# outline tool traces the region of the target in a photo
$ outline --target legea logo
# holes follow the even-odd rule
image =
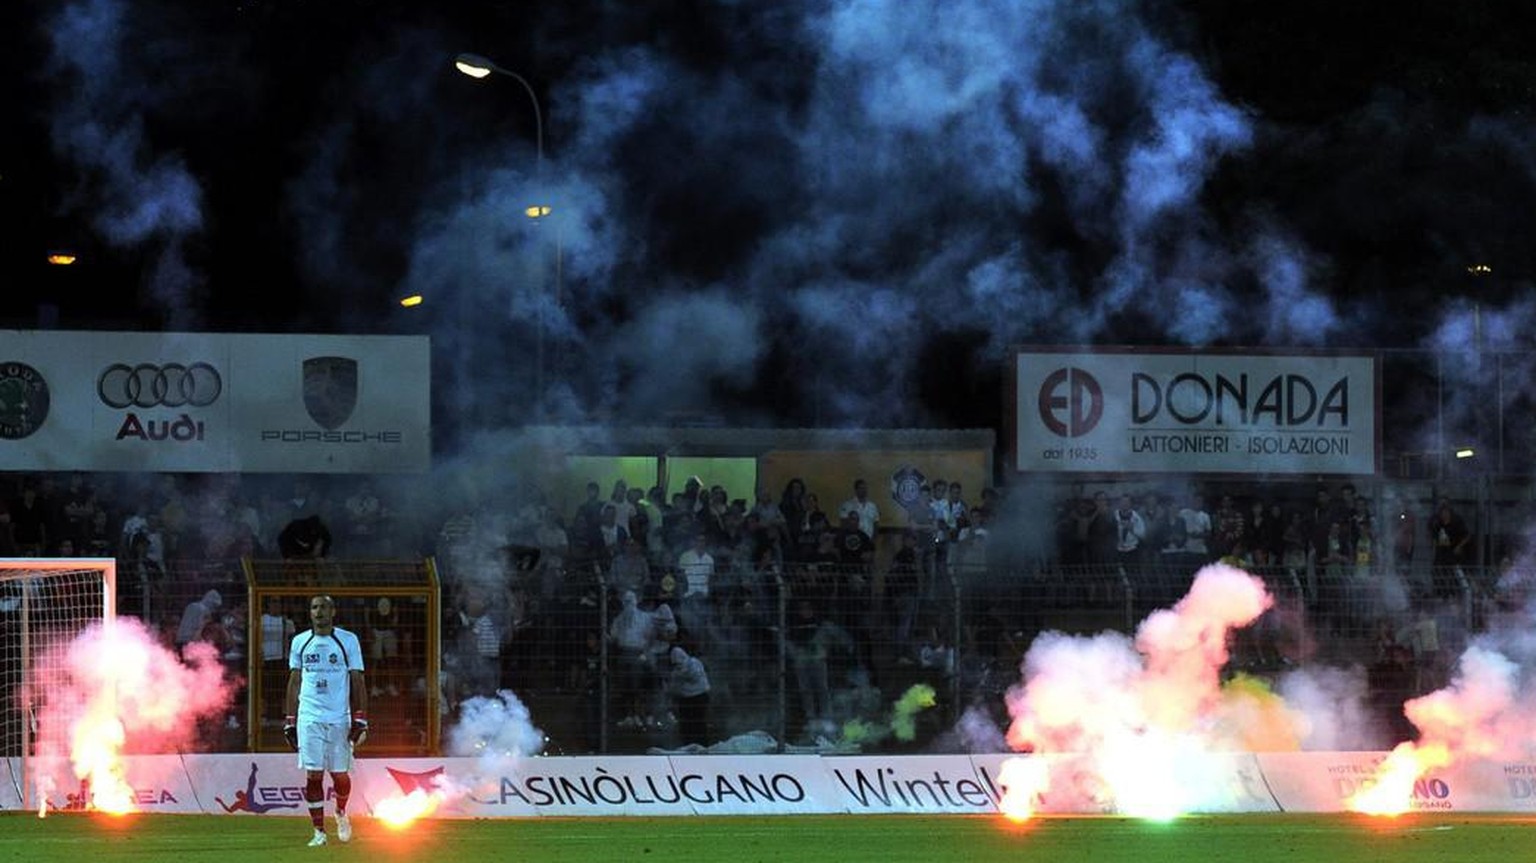
[[[1102,418],[1104,399],[1101,385],[1091,374],[1079,368],[1068,367],[1055,370],[1045,378],[1038,393],[1038,409],[1042,421],[1049,430],[1060,437],[1078,437],[1091,432]]]

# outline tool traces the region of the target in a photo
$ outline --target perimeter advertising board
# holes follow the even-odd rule
[[[1018,471],[1059,472],[1285,474],[1372,474],[1376,471],[1378,443],[1377,376],[1374,357],[1357,355],[1097,351],[1068,349],[1057,351],[1019,351],[1015,356],[1014,463]]]
[[[426,337],[38,331],[0,331],[0,470],[59,470],[215,472],[416,472],[430,467],[430,347]]]

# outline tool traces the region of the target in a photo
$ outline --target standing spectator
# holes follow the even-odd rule
[[[806,499],[806,486],[802,479],[795,477],[787,482],[780,499],[779,508],[789,534],[790,546],[799,540],[799,534],[805,529]]]
[[[262,677],[261,696],[265,705],[279,704],[287,685],[287,649],[297,629],[292,620],[282,613],[282,599],[268,595],[265,600],[260,621],[259,636],[261,640]]]
[[[1392,542],[1391,546],[1392,560],[1391,564],[1400,579],[1407,581],[1411,574],[1416,551],[1418,536],[1417,518],[1408,505],[1394,496],[1389,497],[1387,510],[1391,522]]]
[[[20,556],[40,557],[49,545],[50,529],[47,502],[43,500],[35,483],[29,480],[24,483],[22,493],[9,504],[9,508],[13,541]]]
[[[222,605],[222,596],[218,590],[210,589],[201,598],[190,603],[185,607],[176,632],[175,645],[178,649],[184,649],[187,644],[197,641],[209,623],[217,619],[217,614]]]
[[[628,531],[631,521],[637,512],[634,502],[630,498],[630,490],[625,480],[620,479],[615,481],[607,506],[611,506],[614,510],[614,518],[616,526]]]
[[[1235,544],[1243,539],[1246,526],[1244,514],[1230,495],[1223,495],[1214,518],[1214,546],[1211,550],[1212,555],[1219,558],[1227,555]]]
[[[683,744],[707,745],[708,735],[708,710],[711,685],[704,665],[699,658],[691,656],[680,646],[673,646],[669,656],[671,664],[670,687],[674,697],[680,739]]]
[[[312,515],[296,519],[287,524],[277,538],[280,555],[286,560],[316,560],[327,557],[331,546],[332,538],[329,530],[322,521],[319,515]]]
[[[788,545],[790,538],[788,522],[780,507],[772,501],[771,494],[767,489],[759,489],[756,496],[756,502],[749,515],[757,518],[757,527],[761,532],[761,541],[765,544],[776,541],[780,548]]]
[[[711,593],[716,571],[715,559],[708,549],[705,534],[696,531],[691,547],[680,554],[677,564],[682,583],[680,609],[681,625],[689,635],[697,641],[707,639],[711,622]]]
[[[59,520],[62,535],[73,539],[77,548],[85,545],[84,541],[90,526],[91,517],[97,509],[96,494],[83,475],[76,473],[71,476],[61,502]]]
[[[910,530],[902,534],[902,547],[895,553],[885,579],[884,597],[887,602],[893,640],[898,647],[905,644],[910,637],[918,605],[918,598],[925,581],[921,576],[919,547],[922,541],[918,532]]]
[[[1185,506],[1179,514],[1184,525],[1185,541],[1185,553],[1188,559],[1188,565],[1193,567],[1202,565],[1211,559],[1208,542],[1213,529],[1211,516],[1205,511],[1205,502],[1203,496],[1195,494],[1190,496]]]
[[[920,487],[918,499],[908,514],[912,542],[911,547],[916,556],[917,571],[920,575],[921,581],[919,588],[923,596],[932,596],[933,584],[940,571],[938,559],[938,549],[943,540],[939,530],[936,509],[938,502],[933,499],[932,489],[924,484]]]
[[[542,512],[542,522],[535,533],[535,541],[540,553],[534,568],[534,579],[538,586],[539,596],[546,601],[552,600],[558,593],[563,582],[565,561],[569,553],[569,539],[554,508],[546,506]]]
[[[599,544],[594,549],[599,567],[605,572],[609,570],[614,559],[622,554],[623,548],[629,539],[628,529],[618,521],[618,509],[609,503],[600,510],[598,529]]]
[[[460,695],[494,697],[499,686],[500,657],[502,634],[482,589],[474,588],[467,592],[462,608],[458,611],[459,637],[458,652],[465,686]]]
[[[712,580],[714,575],[714,559],[707,547],[705,535],[701,532],[695,532],[691,546],[679,555],[678,566],[685,583],[683,594],[684,598],[708,599]]]
[[[1101,491],[1094,494],[1092,501],[1093,510],[1087,526],[1086,539],[1089,564],[1098,567],[1110,566],[1117,560],[1116,551],[1119,539],[1115,517],[1110,507],[1107,494]]]
[[[868,496],[868,487],[866,481],[861,478],[854,481],[854,495],[839,506],[839,519],[843,521],[850,512],[857,516],[859,529],[867,536],[873,538],[876,534],[880,517],[878,506]]]
[[[960,533],[969,521],[970,508],[963,499],[963,491],[962,484],[958,482],[950,482],[947,491],[947,500],[948,504],[944,524],[949,534],[948,539],[952,542],[958,540]]]
[[[814,605],[807,597],[796,600],[795,613],[788,622],[785,638],[785,647],[793,673],[802,711],[803,727],[808,738],[810,730],[817,721],[828,717],[831,697],[828,666],[829,645],[836,640],[846,642],[846,637],[834,639],[833,634],[839,632],[834,625],[818,616]]]
[[[649,561],[640,540],[632,536],[626,539],[623,552],[613,563],[609,578],[613,589],[618,592],[631,591],[641,594],[649,583],[650,571]]]
[[[1448,499],[1441,499],[1429,527],[1433,550],[1432,592],[1436,598],[1447,599],[1457,597],[1460,592],[1460,568],[1465,564],[1466,552],[1471,540],[1471,534],[1461,516],[1455,512]]]
[[[9,511],[5,501],[0,500],[0,557],[15,557],[20,555],[16,545]]]
[[[598,523],[603,503],[600,497],[600,485],[595,481],[589,481],[585,488],[585,498],[573,515],[572,523],[574,524],[577,519],[585,516],[588,524],[593,525]]]
[[[644,723],[643,717],[650,712],[647,708],[646,697],[653,659],[651,648],[657,639],[655,613],[639,608],[637,593],[626,589],[621,595],[621,609],[614,617],[609,626],[608,639],[614,646],[614,685],[617,704],[622,716],[618,723],[620,728],[637,727]]]
[[[1141,515],[1133,508],[1130,495],[1125,494],[1120,497],[1118,506],[1113,515],[1117,535],[1116,550],[1119,566],[1125,571],[1134,572],[1140,568],[1142,554],[1141,543],[1147,532],[1146,526]]]
[[[1287,523],[1282,533],[1283,550],[1282,555],[1282,565],[1292,577],[1299,577],[1306,572],[1309,558],[1309,537],[1303,514],[1299,511],[1292,510],[1288,512]]]
[[[383,556],[385,510],[370,480],[364,479],[359,484],[355,493],[346,499],[343,506],[344,516],[343,531],[349,552],[354,556],[367,558]]]

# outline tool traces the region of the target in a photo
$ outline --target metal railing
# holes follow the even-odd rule
[[[1026,570],[939,568],[927,573],[822,566],[714,573],[707,594],[689,592],[686,574],[654,568],[638,579],[617,579],[602,571],[518,572],[492,583],[445,583],[440,661],[444,728],[452,727],[463,700],[508,688],[524,702],[555,752],[640,752],[722,744],[771,750],[941,750],[968,708],[1000,715],[1005,690],[1019,680],[1020,661],[1037,635],[1049,630],[1085,636],[1111,630],[1131,634],[1147,613],[1177,603],[1195,576],[1191,567],[1041,566]],[[1413,654],[1419,692],[1442,685],[1462,644],[1502,611],[1523,604],[1525,578],[1474,568],[1392,574],[1373,569],[1254,568],[1274,598],[1274,608],[1232,640],[1230,669],[1270,676],[1307,663],[1370,666],[1393,643]],[[245,589],[236,563],[174,563],[119,598],[123,613],[143,615],[172,641],[183,608],[212,589],[221,591],[232,674],[241,675]],[[701,660],[710,685],[705,725],[688,724],[698,705],[681,699],[689,657]],[[242,693],[226,728],[208,737],[207,749],[237,751],[247,746]],[[932,706],[913,713],[913,734],[897,734],[896,704],[931,689]],[[425,669],[392,669],[401,690],[419,684]],[[331,578],[350,578],[346,561],[331,562]]]

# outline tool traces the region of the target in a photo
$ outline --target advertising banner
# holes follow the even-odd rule
[[[1374,474],[1378,458],[1377,372],[1374,357],[1343,355],[1084,351],[1020,351],[1015,355],[1014,460],[1017,471],[1060,472],[1290,474]]]
[[[820,759],[842,799],[843,811],[854,813],[959,813],[980,814],[996,812],[996,789],[987,787],[979,778],[969,756],[837,756]]]
[[[1348,798],[1372,785],[1386,753],[1378,752],[1289,752],[1285,753],[1259,753],[1257,757],[1268,786],[1283,810],[1289,812],[1346,812]],[[1465,796],[1460,778],[1446,771],[1435,769],[1418,778],[1414,785],[1409,803],[1410,811],[1437,811],[1477,809]]]
[[[0,331],[0,470],[55,470],[213,472],[420,472],[430,468],[430,357],[427,337],[32,331]]]
[[[1138,799],[1113,799],[1102,782],[1103,764],[1090,764],[1092,756],[1077,755],[655,756],[536,757],[495,762],[469,758],[371,758],[354,761],[351,812],[376,814],[381,803],[418,792],[437,794],[436,818],[653,815],[999,813],[1003,762],[1015,757],[1051,761],[1051,785],[1033,807],[1044,814],[1116,814],[1137,817],[1170,817],[1159,813],[1291,812],[1328,813],[1347,811],[1349,797],[1373,784],[1383,752],[1281,752],[1178,755],[1170,766],[1144,770],[1146,781],[1129,786]],[[303,774],[291,753],[129,756],[123,762],[136,809],[142,812],[198,812],[247,816],[307,816]],[[1411,789],[1410,812],[1536,812],[1536,762],[1465,761],[1418,777]],[[46,772],[50,809],[79,811],[89,799],[89,789],[64,765]],[[18,809],[16,759],[0,759],[0,810]],[[335,790],[326,778],[327,813],[334,812]]]
[[[1124,783],[1126,789],[1138,795],[1139,799],[1118,800],[1100,778],[1105,771],[1117,770],[1117,765],[1102,763],[1091,756],[1063,754],[1043,755],[988,754],[971,756],[978,779],[999,800],[1006,787],[1000,778],[1004,762],[1016,758],[1042,759],[1050,763],[1050,786],[1031,804],[1034,811],[1052,814],[1114,814],[1143,815],[1166,808],[1172,811],[1210,813],[1279,811],[1279,805],[1265,786],[1263,774],[1253,753],[1171,753],[1156,769],[1136,768],[1128,775],[1138,781]]]
[[[187,775],[206,813],[261,816],[309,816],[304,798],[305,772],[299,768],[296,754],[188,755],[184,757]],[[366,812],[367,796],[355,783],[348,809]],[[328,776],[325,783],[328,812],[333,811],[334,789]]]
[[[199,813],[204,811],[193,789],[179,755],[151,755],[147,756],[127,756],[122,759],[122,776],[131,790],[133,810],[155,813]],[[80,811],[89,807],[92,796],[91,783],[76,777],[68,760],[35,758],[28,761],[36,782],[44,792],[51,810],[66,811]]]

